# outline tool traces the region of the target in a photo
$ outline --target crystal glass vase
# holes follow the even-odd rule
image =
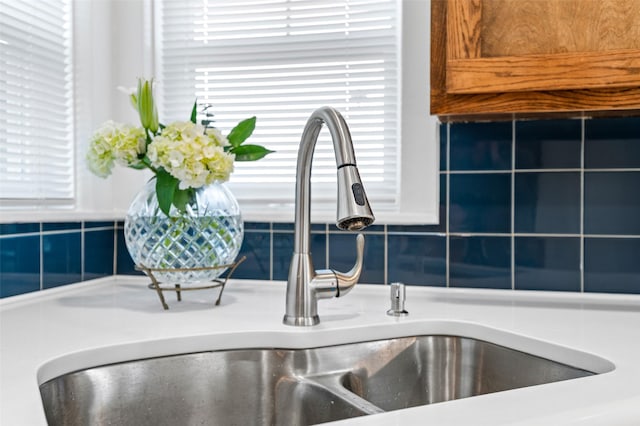
[[[149,181],[136,196],[130,206],[125,220],[124,231],[126,246],[135,264],[142,268],[159,269],[163,270],[151,272],[161,284],[179,284],[184,287],[195,286],[218,278],[227,268],[217,266],[233,264],[240,250],[244,232],[240,209],[235,197],[224,184],[215,183],[195,190],[183,213],[172,207],[168,218],[159,208],[155,188],[155,178]],[[175,269],[190,269],[215,267],[215,269],[180,271],[171,271]]]

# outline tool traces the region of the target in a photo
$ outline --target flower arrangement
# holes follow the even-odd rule
[[[138,79],[137,92],[130,94],[131,102],[140,117],[141,127],[109,120],[101,125],[92,136],[86,157],[89,169],[98,176],[105,178],[110,175],[115,164],[136,169],[149,169],[155,174],[156,182],[155,188],[159,206],[162,212],[168,216],[172,205],[183,212],[195,189],[216,182],[226,182],[233,170],[234,161],[256,161],[273,152],[259,145],[243,144],[255,129],[256,117],[252,117],[239,122],[226,137],[213,125],[212,114],[205,109],[206,118],[197,124],[197,101],[193,104],[190,120],[173,122],[165,126],[159,122],[157,109],[153,96],[153,80]]]

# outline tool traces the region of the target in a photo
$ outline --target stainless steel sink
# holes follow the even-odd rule
[[[495,392],[588,376],[594,373],[479,340],[452,336],[418,336],[300,350],[278,349],[249,349],[217,351],[140,360],[93,368],[64,375],[42,384],[40,389],[49,425],[91,425],[114,424],[165,425],[308,425]]]
[[[425,336],[411,339],[398,339],[386,342],[377,350],[365,355],[360,362],[362,366],[343,376],[342,382],[345,387],[373,404],[387,411],[440,402],[588,376],[594,373],[486,342],[467,338],[440,336]]]

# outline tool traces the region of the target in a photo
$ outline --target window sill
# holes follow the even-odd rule
[[[0,212],[0,223],[64,222],[73,221],[109,221],[124,220],[127,211],[117,210],[100,212],[96,211],[68,211],[50,210],[26,211],[22,210],[8,211]],[[421,224],[425,225],[432,224],[437,224],[437,215],[430,212],[408,212],[374,211],[376,218],[375,225],[387,224],[406,225]],[[287,209],[282,208],[266,209],[243,210],[243,220],[250,222],[261,222],[292,223],[294,219],[294,207]],[[312,212],[311,222],[316,223],[333,223],[337,220],[335,210],[321,210]]]
[[[63,222],[100,221],[110,221],[123,220],[126,213],[125,211],[103,211],[105,212],[92,211],[48,210],[4,210],[0,212],[0,223],[6,224],[9,223],[23,223],[46,222]]]
[[[420,212],[416,211],[410,212],[405,212],[377,210],[374,209],[375,220],[374,224],[379,225],[432,225],[438,223],[438,216],[437,212]],[[294,206],[288,208],[272,208],[259,210],[257,209],[242,209],[243,220],[250,222],[261,222],[290,223],[294,222]],[[336,219],[336,211],[334,207],[333,209],[320,209],[311,211],[311,223],[335,223]]]

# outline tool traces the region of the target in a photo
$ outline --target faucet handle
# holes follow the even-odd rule
[[[358,234],[356,238],[356,262],[352,269],[346,273],[334,271],[335,276],[337,279],[337,292],[336,297],[342,296],[348,293],[355,285],[357,283],[362,271],[363,267],[364,247],[365,239],[363,234]]]

